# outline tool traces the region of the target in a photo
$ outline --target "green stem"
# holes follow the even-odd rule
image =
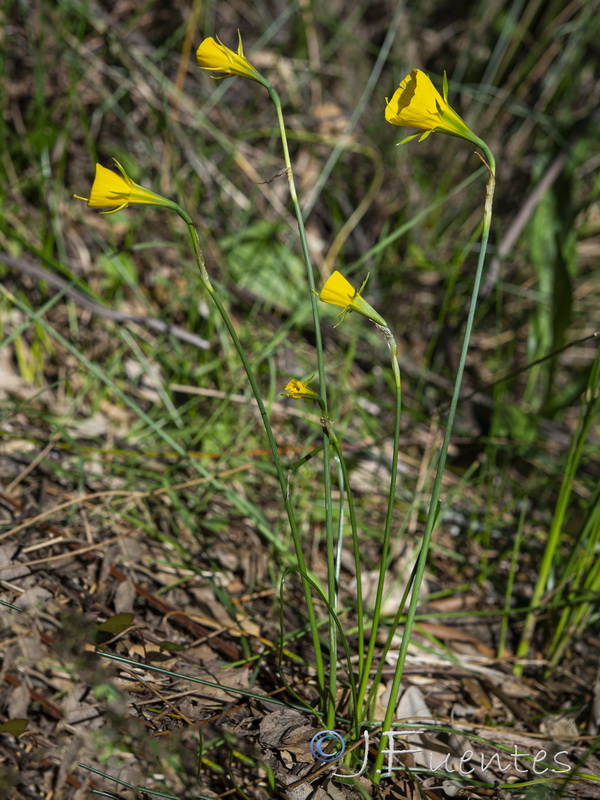
[[[315,343],[316,347],[318,376],[320,387],[320,393],[326,411],[328,406],[326,391],[326,383],[322,339],[314,274],[307,242],[302,211],[297,194],[289,150],[281,103],[278,93],[271,86],[269,93],[276,110],[277,115],[290,194],[296,217],[303,257],[307,270],[307,276],[310,293],[311,307],[315,332]]]
[[[513,547],[509,572],[505,593],[504,614],[501,624],[497,653],[498,660],[503,658],[505,645],[508,635],[511,610],[511,603],[513,595],[513,591],[519,565],[518,559],[520,554],[527,508],[527,503],[523,501],[514,543]]]
[[[224,323],[244,368],[262,419],[275,466],[289,522],[299,570],[304,577],[308,574],[301,544],[299,531],[289,493],[286,473],[283,467],[277,445],[259,387],[242,345],[229,316],[219,297],[215,291],[207,271],[197,232],[190,216],[183,208],[178,207],[177,211],[187,225],[192,242],[192,246],[203,284],[216,307]],[[317,672],[317,680],[320,692],[324,696],[325,682],[322,654],[316,617],[309,583],[306,579],[303,584],[311,633],[314,647]]]
[[[315,336],[319,390],[324,406],[325,414],[327,411],[327,394],[322,339],[313,271],[304,224],[304,220],[295,185],[280,97],[274,88],[269,86],[268,91],[276,110],[291,198],[296,217],[304,262],[306,267]],[[325,508],[325,521],[328,573],[328,602],[333,609],[337,606],[337,589],[334,566],[335,562],[331,484],[331,455],[329,437],[324,435],[323,458],[323,473]],[[333,727],[335,720],[335,707],[337,671],[337,633],[334,620],[329,619],[330,663],[329,697],[326,710],[328,726]]]
[[[356,712],[358,720],[362,721],[364,713],[364,701],[375,650],[383,598],[384,584],[388,566],[389,549],[396,491],[397,472],[399,448],[401,413],[401,400],[402,396],[400,371],[397,356],[397,346],[393,335],[388,327],[378,326],[383,334],[391,354],[391,361],[395,387],[395,417],[393,449],[387,510],[380,561],[380,567],[367,653],[360,674],[360,680],[358,692],[358,706]]]
[[[548,673],[556,666],[571,638],[584,622],[594,606],[589,602],[582,602],[576,599],[585,595],[598,597],[600,586],[600,559],[596,558],[600,541],[600,485],[598,485],[596,491],[589,501],[590,514],[563,570],[563,576],[570,576],[567,599],[574,598],[575,608],[566,605],[557,624],[549,647],[546,651],[549,660]],[[559,599],[563,599],[566,594],[563,590]]]
[[[471,334],[472,332],[491,225],[493,199],[495,187],[495,161],[491,152],[485,143],[480,142],[485,154],[489,173],[483,215],[483,225],[481,246],[466,325],[464,338],[451,401],[445,433],[441,449],[420,551],[401,644],[382,728],[383,732],[390,730],[396,707],[411,634],[415,619],[421,585],[427,561],[433,531],[439,514],[440,496],[443,476],[462,383]],[[373,782],[379,783],[387,738],[382,735],[374,765]]]
[[[412,568],[411,573],[407,582],[395,616],[390,625],[386,640],[381,650],[378,655],[378,665],[371,682],[371,687],[367,696],[364,713],[370,713],[371,706],[374,702],[376,698],[376,693],[381,681],[381,677],[385,666],[388,653],[392,645],[398,627],[404,615],[404,608],[407,602],[409,594],[412,588],[416,572],[416,562]]]
[[[362,675],[364,667],[364,614],[362,594],[361,565],[361,558],[355,509],[347,467],[340,444],[332,424],[322,405],[323,417],[325,426],[342,472],[342,481],[346,491],[351,528],[356,579],[356,594],[358,641],[357,647],[358,651],[358,675]],[[355,735],[357,739],[360,735],[358,706],[355,705],[354,713]]]
[[[600,407],[600,396],[597,392],[600,381],[600,349],[589,375],[586,393],[589,401],[582,406],[578,426],[573,436],[561,485],[542,561],[530,604],[535,608],[526,617],[520,642],[517,651],[517,657],[521,659],[527,656],[536,624],[536,620],[549,579],[550,573],[558,552],[576,474],[582,455],[587,436]],[[516,663],[514,669],[514,674],[520,677],[523,672],[523,663]]]

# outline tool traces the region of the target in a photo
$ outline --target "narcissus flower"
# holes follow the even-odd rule
[[[448,85],[445,72],[443,82],[443,98],[439,93],[428,76],[422,70],[414,69],[400,84],[391,100],[386,99],[385,119],[393,125],[413,127],[426,132],[421,135],[418,133],[410,135],[397,144],[402,144],[419,136],[421,142],[435,131],[462,138],[481,146],[481,140],[472,132],[461,118],[447,103]]]
[[[363,298],[360,293],[364,287],[365,283],[358,292],[340,272],[335,270],[326,282],[318,296],[321,301],[336,306],[342,307],[341,317],[339,325],[350,311],[354,311],[370,319],[379,325],[387,328],[387,323]]]
[[[153,205],[176,209],[180,208],[177,204],[149,190],[134,182],[127,174],[119,162],[115,160],[115,164],[121,173],[121,175],[96,163],[95,179],[92,186],[89,198],[74,195],[78,199],[85,200],[89,208],[104,209],[103,213],[114,213],[132,204]]]
[[[236,52],[222,44],[218,38],[208,37],[199,45],[196,55],[198,64],[202,69],[223,74],[212,75],[217,79],[235,76],[240,76],[254,80],[269,88],[268,82],[251,64],[244,55],[241,36],[238,30],[238,48]]]
[[[312,377],[305,382],[292,378],[286,386],[284,392],[280,393],[283,397],[290,397],[296,399],[319,399],[319,395],[307,386]]]

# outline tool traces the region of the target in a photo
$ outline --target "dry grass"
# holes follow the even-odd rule
[[[258,4],[201,5],[53,3],[6,2],[0,60],[2,72],[0,371],[0,584],[3,607],[1,721],[27,719],[26,732],[0,736],[0,797],[35,798],[133,797],[139,785],[180,798],[240,795],[251,798],[372,795],[368,782],[345,787],[326,770],[308,782],[304,773],[316,768],[307,743],[318,724],[296,707],[317,702],[299,584],[289,578],[280,603],[280,576],[291,560],[290,542],[260,423],[227,339],[205,301],[177,220],[152,209],[99,217],[71,198],[89,190],[95,161],[121,160],[136,180],[185,202],[198,223],[208,263],[257,370],[285,459],[291,463],[319,443],[320,427],[314,415],[277,397],[290,375],[314,371],[313,338],[273,112],[257,86],[239,79],[214,83],[194,66],[193,49],[206,32],[233,46],[241,28],[246,50],[282,93],[314,261],[325,276],[335,264],[359,283],[370,269],[369,298],[399,333],[406,406],[387,614],[394,614],[416,553],[476,259],[483,186],[481,175],[456,191],[480,166],[468,145],[439,135],[395,150],[399,132],[383,122],[382,103],[409,69],[419,64],[439,82],[445,68],[458,109],[492,148],[499,164],[494,239],[444,491],[444,512],[436,535],[399,716],[433,715],[439,728],[423,746],[426,752],[497,752],[501,745],[529,753],[566,751],[569,765],[584,761],[582,782],[508,787],[512,773],[490,769],[472,777],[470,797],[597,797],[598,766],[589,753],[597,741],[598,586],[567,593],[588,567],[568,561],[597,523],[599,432],[596,419],[580,460],[554,572],[554,593],[547,596],[523,679],[512,677],[514,656],[597,347],[600,235],[597,174],[599,86],[595,50],[600,24],[598,2],[454,5],[436,0],[400,12],[396,3]],[[356,495],[368,579],[377,568],[390,453],[392,399],[378,337],[352,321],[334,331],[326,318],[325,343],[336,426],[343,439]],[[324,577],[323,517],[314,458],[295,474],[292,483],[312,570]],[[389,797],[451,797],[447,776],[414,771],[380,784]],[[565,598],[590,612],[549,674],[549,643]],[[353,564],[343,560],[341,621],[354,645]],[[377,63],[391,29],[395,37],[384,63]],[[575,341],[551,360],[529,364]],[[144,669],[110,659],[137,659]],[[462,732],[487,739],[468,744]],[[523,544],[512,556],[518,530]]]

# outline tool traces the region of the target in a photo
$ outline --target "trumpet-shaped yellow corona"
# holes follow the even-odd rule
[[[88,198],[75,195],[77,199],[85,200],[89,208],[104,209],[103,213],[114,213],[130,205],[138,204],[159,206],[177,209],[177,204],[149,190],[134,182],[127,174],[122,166],[115,159],[115,163],[121,174],[115,172],[104,167],[100,164],[96,164],[95,178]]]
[[[296,399],[319,399],[319,395],[311,389],[309,388],[308,384],[311,378],[304,382],[294,378],[292,378],[285,387],[284,392],[280,393],[283,397],[290,397]]]
[[[341,307],[343,310],[340,315],[342,322],[347,313],[354,311],[370,319],[374,322],[384,327],[387,327],[387,323],[363,298],[360,293],[340,272],[335,270],[326,282],[318,296],[321,301],[333,305]]]
[[[197,62],[201,68],[214,73],[222,73],[212,76],[217,79],[228,77],[239,76],[256,81],[269,88],[268,82],[252,65],[244,55],[241,36],[238,30],[238,47],[237,52],[222,44],[218,38],[209,37],[203,40],[196,52]]]
[[[420,136],[420,142],[435,131],[462,138],[479,145],[481,141],[468,127],[462,119],[447,102],[448,89],[446,76],[444,73],[443,97],[439,93],[428,76],[419,69],[414,69],[399,85],[391,100],[386,99],[385,119],[392,124],[396,125],[416,128],[426,132]],[[400,144],[419,136],[418,132],[403,139]]]

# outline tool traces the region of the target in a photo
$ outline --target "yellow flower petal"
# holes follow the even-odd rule
[[[97,163],[96,165],[95,178],[90,194],[88,202],[88,207],[95,208],[111,208],[117,205],[123,206],[128,204],[128,200],[130,192],[130,186],[123,176],[116,173]]]
[[[292,378],[286,386],[284,392],[281,393],[281,396],[294,398],[295,399],[318,399],[319,395],[307,386],[309,381],[305,382]]]
[[[434,131],[466,139],[480,145],[480,140],[468,127],[458,114],[450,107],[445,98],[441,96],[427,75],[419,69],[414,69],[400,84],[390,101],[386,99],[385,119],[392,124],[416,128],[426,132],[421,140]]]
[[[134,182],[127,174],[121,165],[115,159],[115,164],[119,170],[120,174],[106,168],[100,164],[96,164],[95,178],[88,198],[75,195],[77,199],[85,200],[89,208],[105,209],[104,213],[113,213],[133,204],[146,204],[178,209],[177,204],[149,190]]]
[[[340,272],[336,270],[330,276],[319,294],[319,299],[324,302],[335,306],[342,307],[342,321],[346,313],[354,311],[370,319],[377,324],[387,327],[387,323],[362,297],[359,293]]]
[[[231,49],[222,44],[218,38],[209,37],[203,40],[197,50],[196,56],[199,66],[203,69],[222,74],[212,76],[216,78],[232,77],[236,75],[254,80],[268,87],[268,83],[244,56],[241,37],[238,31],[239,43],[237,53]]]

